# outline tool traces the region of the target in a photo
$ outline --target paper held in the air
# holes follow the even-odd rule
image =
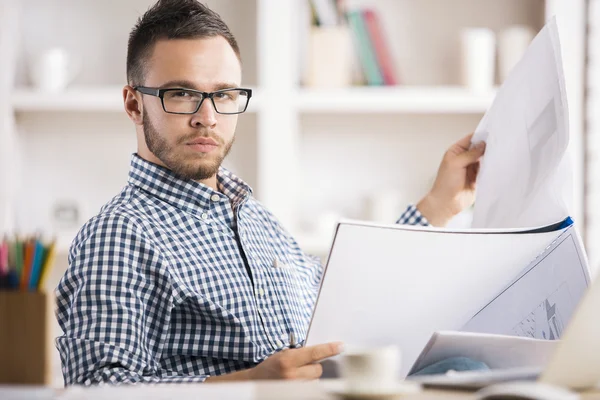
[[[483,141],[487,142],[486,153],[482,160],[478,181],[478,188],[472,228],[523,228],[549,225],[567,217],[572,194],[572,184],[571,169],[566,150],[569,142],[568,112],[559,38],[556,20],[552,19],[534,39],[527,51],[500,88],[492,105],[479,124],[472,139],[472,143]]]

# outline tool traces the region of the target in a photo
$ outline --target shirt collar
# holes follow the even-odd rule
[[[200,208],[204,210],[209,208],[211,203],[215,201],[213,196],[218,195],[222,198],[227,197],[234,206],[247,200],[252,194],[252,189],[241,179],[223,167],[219,168],[217,175],[218,192],[204,184],[191,180],[183,179],[168,169],[148,161],[133,153],[131,160],[128,180],[129,184],[149,193],[154,196],[174,205],[178,208],[196,210]]]

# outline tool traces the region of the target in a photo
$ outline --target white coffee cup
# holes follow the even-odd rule
[[[60,91],[66,88],[72,82],[79,70],[80,65],[79,61],[72,56],[65,50],[61,48],[52,48],[45,51],[38,57],[34,58],[30,71],[32,84],[38,89],[44,91]]]
[[[462,80],[464,85],[476,92],[483,92],[491,90],[494,86],[495,78],[496,41],[494,32],[487,28],[467,28],[461,31],[462,63]]]
[[[345,382],[345,392],[349,394],[358,394],[371,395],[393,393],[397,390],[401,360],[400,349],[396,346],[391,345],[387,346],[366,348],[347,348],[342,355],[340,369],[341,375]]]

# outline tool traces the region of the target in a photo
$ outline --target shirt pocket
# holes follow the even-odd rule
[[[312,312],[314,299],[308,286],[303,279],[298,267],[294,264],[280,263],[279,265],[270,267],[269,270],[273,283],[273,288],[278,298],[288,323],[295,334],[298,341],[304,340]]]
[[[275,259],[272,266],[269,269],[272,276],[277,285],[282,285],[290,287],[299,287],[300,283],[298,281],[299,278],[297,269],[294,265],[287,262]]]

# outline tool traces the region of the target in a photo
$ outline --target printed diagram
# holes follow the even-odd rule
[[[512,334],[517,336],[551,340],[559,339],[561,336],[570,315],[565,315],[565,311],[573,310],[573,301],[566,283],[563,283],[559,288],[540,304],[518,324],[512,330]]]

